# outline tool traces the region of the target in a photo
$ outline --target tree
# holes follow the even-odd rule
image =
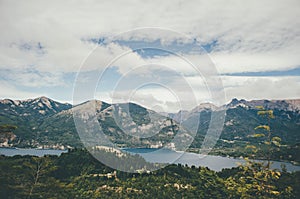
[[[271,169],[271,155],[273,151],[273,147],[280,147],[280,143],[281,139],[278,137],[272,137],[272,134],[270,124],[270,120],[274,118],[273,110],[266,110],[261,107],[256,107],[260,110],[256,113],[266,120],[266,124],[261,124],[256,127],[255,130],[260,132],[254,134],[253,137],[257,138],[261,137],[265,138],[263,144],[267,146],[267,154],[265,158],[268,161],[264,161],[258,162],[258,161],[245,158],[246,164],[244,165],[240,165],[240,171],[235,175],[231,176],[227,179],[225,183],[228,189],[231,193],[232,197],[237,195],[242,198],[282,198],[285,196],[290,196],[292,189],[290,186],[285,187],[284,189],[280,190],[275,186],[275,182],[279,180],[281,173],[280,171]],[[255,158],[255,154],[260,150],[257,146],[253,145],[247,145],[246,149],[247,148],[252,151],[252,158]]]
[[[33,157],[28,161],[24,162],[23,165],[25,168],[29,173],[30,178],[28,186],[28,198],[36,198],[36,196],[41,195],[45,195],[43,194],[50,192],[48,191],[52,191],[56,192],[59,190],[57,188],[59,183],[55,178],[51,177],[51,175],[57,168],[58,167],[54,165],[53,161],[50,156],[47,156],[43,157]],[[51,187],[56,187],[55,189],[51,190]]]

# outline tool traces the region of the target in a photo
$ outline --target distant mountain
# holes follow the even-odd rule
[[[7,124],[19,127],[14,131],[16,138],[13,142],[14,146],[39,146],[43,145],[51,147],[57,145],[82,146],[74,123],[73,112],[80,114],[84,122],[88,122],[91,116],[86,113],[90,108],[96,107],[95,116],[99,122],[101,129],[110,141],[124,147],[160,147],[166,145],[172,141],[180,148],[179,143],[187,144],[194,137],[188,129],[197,129],[197,123],[199,123],[197,133],[191,147],[196,148],[200,148],[208,129],[210,122],[212,113],[220,111],[227,111],[222,133],[218,142],[217,146],[224,147],[231,143],[253,142],[254,127],[265,122],[261,117],[257,115],[257,106],[263,106],[264,108],[273,110],[276,119],[271,119],[271,124],[272,134],[281,137],[284,144],[292,145],[300,142],[300,100],[254,100],[250,101],[234,99],[229,103],[220,107],[214,105],[209,103],[201,104],[190,111],[179,111],[178,113],[166,114],[168,113],[160,114],[136,104],[131,103],[117,104],[112,105],[101,101],[93,100],[74,106],[64,103],[60,103],[45,97],[26,100],[12,100],[8,99],[0,100],[0,125]],[[169,147],[175,147],[173,142]]]
[[[258,106],[262,106],[265,109],[285,111],[295,112],[296,114],[299,113],[300,109],[300,99],[284,100],[255,100],[247,101],[243,99],[239,100],[235,98],[229,102],[229,103],[219,107],[211,103],[203,103],[196,107],[190,111],[185,110],[181,110],[177,113],[165,113],[165,115],[177,121],[184,120],[185,120],[193,115],[197,114],[204,111],[208,112],[212,111],[223,110],[233,109],[238,107],[242,107],[246,109],[253,109],[258,110]]]
[[[0,100],[0,105],[1,115],[13,115],[23,117],[34,117],[38,116],[43,118],[43,117],[51,115],[67,109],[71,109],[72,105],[67,103],[60,103],[50,99],[46,97],[39,97],[39,98],[24,100],[14,100],[8,99]]]
[[[250,101],[234,99],[232,101],[225,105],[218,107],[212,104],[208,103],[201,104],[190,111],[180,111],[177,113],[168,114],[169,117],[179,122],[182,121],[182,125],[186,127],[187,129],[194,128],[195,124],[199,123],[198,129],[198,133],[192,146],[196,148],[200,146],[203,139],[207,132],[211,118],[212,112],[217,112],[222,110],[226,110],[226,117],[222,133],[220,139],[231,141],[239,140],[240,141],[251,141],[251,135],[255,133],[254,128],[260,124],[267,122],[257,114],[258,110],[258,106],[262,106],[264,109],[273,110],[275,117],[276,118],[271,120],[271,126],[274,136],[280,136],[285,143],[300,143],[300,100],[252,100]]]
[[[64,110],[70,109],[73,106],[70,104],[57,102],[46,97],[39,97],[39,98],[24,100],[14,100],[8,99],[0,100],[0,125],[5,125],[7,124],[17,126],[17,130],[14,130],[14,134],[16,135],[16,139],[14,139],[14,145],[21,146],[30,146],[36,143],[37,137],[39,136],[36,131],[41,123],[43,123],[44,119],[51,116]]]
[[[81,126],[85,125],[88,128],[92,128],[89,122],[95,117],[99,123],[95,124],[96,127],[85,134],[81,134],[81,139],[87,139],[89,144],[92,143],[100,145],[107,144],[102,142],[104,140],[104,136],[99,135],[101,131],[109,141],[123,147],[173,147],[167,143],[173,142],[175,147],[179,150],[185,142],[185,140],[192,142],[192,138],[186,130],[173,120],[167,117],[161,115],[153,111],[132,103],[115,104],[111,105],[97,100],[92,100],[73,107],[73,109],[66,110],[45,119],[43,124],[39,127],[40,131],[48,132],[48,136],[54,137],[62,142],[59,135],[64,134],[63,139],[71,139],[72,134],[76,133],[73,117],[75,113],[78,123],[82,122]],[[177,135],[180,137],[180,143],[173,138]],[[90,134],[93,130],[95,134]]]
[[[44,97],[31,100],[1,100],[1,107],[0,124],[11,124],[19,127],[15,132],[18,139],[15,139],[15,145],[20,146],[41,146],[52,147],[58,145],[82,146],[74,122],[73,114],[79,114],[79,118],[83,118],[83,122],[88,122],[91,117],[87,112],[92,109],[96,114],[97,119],[104,134],[108,137],[110,141],[124,147],[160,147],[164,146],[174,148],[175,146],[179,150],[186,141],[192,141],[192,136],[175,121],[167,117],[161,115],[153,111],[132,103],[116,104],[112,105],[96,100],[88,101],[73,107],[68,104],[62,104]],[[173,145],[167,144],[173,140]],[[91,142],[98,140],[93,138]]]
[[[286,111],[300,111],[300,99],[288,100],[254,100],[248,101],[241,99],[243,100],[239,100],[235,98],[225,107],[229,108],[233,108],[237,106],[243,106],[247,108],[256,108],[257,106],[261,106],[265,108],[265,109],[269,109],[273,110],[274,109]]]

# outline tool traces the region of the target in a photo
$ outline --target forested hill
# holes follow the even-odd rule
[[[263,182],[254,178],[259,172],[265,174],[265,171],[256,169],[258,173],[252,173],[251,168],[246,167],[242,167],[231,169],[226,169],[217,173],[206,168],[200,167],[189,167],[181,165],[170,165],[162,169],[146,173],[129,173],[117,171],[106,166],[92,157],[86,150],[73,150],[68,153],[57,156],[34,157],[30,156],[20,156],[8,157],[0,156],[0,181],[1,185],[0,194],[0,198],[106,198],[182,198],[237,198],[265,198],[296,199],[299,194],[300,187],[299,186],[300,172],[288,173],[284,171],[279,173],[281,175],[275,178],[269,179],[270,191],[259,188],[267,185]],[[245,182],[246,177],[249,181]]]

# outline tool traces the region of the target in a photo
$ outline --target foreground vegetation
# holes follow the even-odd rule
[[[217,172],[201,167],[189,167],[181,165],[170,165],[162,169],[152,172],[135,174],[116,171],[104,165],[95,159],[85,150],[77,149],[69,152],[60,156],[46,156],[42,157],[24,156],[18,156],[10,157],[0,156],[0,198],[297,198],[300,194],[300,172],[289,173],[284,170],[279,172],[272,170],[269,177],[265,178],[266,173],[260,165],[244,165],[237,168],[227,169]]]
[[[281,146],[280,148],[271,146],[273,147],[270,149],[276,152],[270,154],[270,158],[274,161],[278,161],[287,162],[291,163],[295,165],[300,165],[300,145],[299,143],[291,146]],[[243,144],[236,145],[232,145],[229,147],[217,147],[213,149],[210,153],[210,155],[225,156],[236,157],[234,158],[242,157],[246,157],[253,158],[253,152],[246,146],[250,144],[248,143],[241,143]],[[251,144],[256,147],[257,151],[255,155],[255,159],[258,159],[265,160],[265,154],[267,154],[269,149],[267,145],[258,143]],[[194,149],[189,151],[193,152],[197,152],[200,150],[198,149]]]

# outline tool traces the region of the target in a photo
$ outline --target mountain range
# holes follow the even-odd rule
[[[213,112],[225,111],[226,115],[222,132],[215,148],[243,146],[241,143],[257,142],[252,136],[255,132],[255,127],[267,122],[257,114],[258,111],[257,106],[261,106],[268,110],[272,110],[275,116],[270,122],[272,135],[281,137],[283,145],[294,146],[298,146],[300,142],[300,99],[286,100],[252,100],[250,101],[234,99],[229,103],[219,107],[209,103],[202,104],[189,111],[183,110],[176,113],[165,113],[161,114],[134,103],[110,104],[96,100],[92,100],[73,106],[67,103],[61,103],[45,97],[25,100],[12,100],[8,99],[0,100],[0,125],[7,125],[16,126],[16,129],[8,131],[2,130],[0,137],[1,146],[28,147],[44,147],[48,148],[65,147],[82,147],[82,135],[78,135],[74,122],[74,113],[80,113],[80,118],[84,118],[83,124],[93,118],[89,115],[86,115],[85,111],[92,107],[95,113],[94,118],[96,118],[100,125],[99,130],[107,137],[110,142],[122,147],[153,147],[155,148],[165,146],[177,149],[182,149],[189,144],[191,149],[195,149],[200,148],[207,133]],[[196,129],[195,134],[188,129]],[[96,140],[91,137],[90,141]],[[90,136],[99,136],[95,134]]]

